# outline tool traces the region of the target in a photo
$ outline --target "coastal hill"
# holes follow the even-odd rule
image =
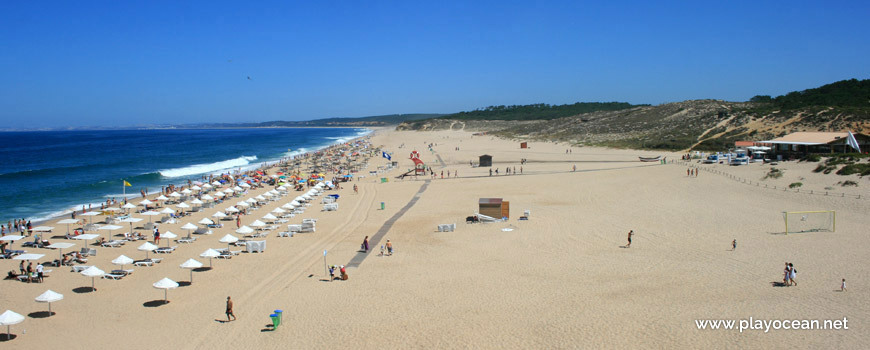
[[[546,140],[561,141],[579,145],[594,145],[611,147],[677,150],[691,149],[704,150],[722,150],[738,140],[761,140],[775,138],[795,131],[841,131],[870,132],[870,80],[851,79],[837,82],[812,89],[793,92],[778,97],[756,96],[746,102],[730,102],[719,100],[695,100],[663,104],[654,106],[622,103],[597,104],[608,107],[551,119],[545,109],[536,114],[528,111],[544,105],[514,106],[461,113],[436,118],[404,122],[398,126],[398,130],[424,130],[463,129],[489,132],[499,136],[524,140]],[[524,110],[527,118],[493,118],[497,115],[518,115],[511,110]]]

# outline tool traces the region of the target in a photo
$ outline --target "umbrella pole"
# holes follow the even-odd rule
[[[49,315],[50,317],[52,313],[51,310],[51,304],[49,301],[48,305],[48,309]]]
[[[95,277],[92,277],[92,291],[93,291],[97,290],[95,288]]]
[[[164,289],[164,303],[167,303],[168,301],[167,292],[168,294],[168,289]]]
[[[212,268],[212,258],[209,258],[210,260],[209,259],[210,263],[210,268]]]
[[[190,281],[192,285],[192,283],[193,269],[191,269],[190,272]]]

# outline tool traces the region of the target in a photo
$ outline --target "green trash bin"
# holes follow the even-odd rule
[[[387,182],[387,178],[381,178],[381,183],[385,183]]]
[[[276,329],[280,324],[279,316],[276,314],[270,314],[270,317],[272,321],[273,327],[273,329]]]
[[[279,309],[273,311],[277,314],[278,315],[279,325],[282,323],[283,323],[283,310]]]
[[[380,202],[380,208],[381,210],[385,210],[385,202]]]

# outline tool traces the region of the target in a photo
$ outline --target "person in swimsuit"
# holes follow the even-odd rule
[[[626,248],[630,247],[630,246],[632,242],[633,230],[630,230],[630,232],[628,234],[627,240],[628,242],[626,246]]]
[[[234,315],[233,308],[233,303],[230,297],[228,295],[226,305],[226,310],[225,312],[227,316],[227,322],[231,321],[229,316],[232,316],[232,320],[236,320],[236,316]]]

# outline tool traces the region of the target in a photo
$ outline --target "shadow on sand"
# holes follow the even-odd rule
[[[27,315],[30,317],[33,318],[46,318],[56,314],[55,312],[43,311],[39,311],[37,312],[33,312]]]
[[[169,301],[167,301],[160,299],[162,300],[154,300],[143,303],[143,306],[146,307],[158,307],[169,303]]]

